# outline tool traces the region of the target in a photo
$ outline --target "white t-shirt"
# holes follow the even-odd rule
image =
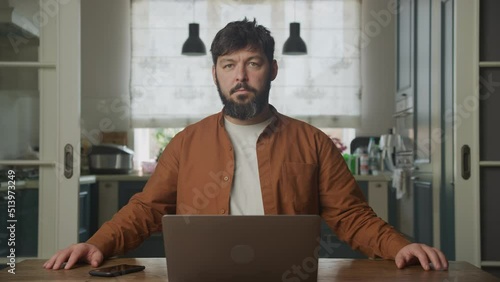
[[[235,157],[235,172],[230,199],[230,215],[264,215],[264,210],[260,182],[256,149],[257,139],[263,131],[272,121],[273,117],[261,123],[252,125],[236,125],[225,119],[225,126],[233,146]]]

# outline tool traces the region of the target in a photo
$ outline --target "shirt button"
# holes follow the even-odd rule
[[[229,179],[229,178],[230,177],[226,176],[222,179],[227,182]]]
[[[221,209],[220,212],[221,214],[225,214],[225,209]]]

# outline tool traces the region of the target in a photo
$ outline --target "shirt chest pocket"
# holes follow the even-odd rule
[[[314,164],[298,163],[283,163],[281,175],[282,191],[285,201],[284,205],[293,205],[293,209],[298,212],[312,212],[317,210],[318,200],[318,166]]]

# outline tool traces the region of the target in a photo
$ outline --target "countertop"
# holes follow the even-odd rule
[[[37,180],[16,180],[15,185],[16,189],[37,189],[39,186],[39,181]],[[80,176],[79,181],[80,185],[85,184],[91,184],[96,183],[97,179],[98,178],[94,175],[84,175]],[[8,183],[9,182],[1,182],[0,185],[0,191],[7,191]]]
[[[129,174],[117,174],[95,175],[81,175],[79,182],[81,184],[91,184],[95,183],[99,181],[146,181],[150,178],[151,174],[145,174],[139,171],[135,171]],[[391,181],[391,177],[387,175],[382,174],[378,175],[353,175],[357,181],[376,181],[387,182]],[[16,188],[27,189],[31,189],[38,188],[39,184],[37,180],[25,180],[20,181],[16,181]],[[0,191],[6,191],[8,184],[7,182],[0,182]]]

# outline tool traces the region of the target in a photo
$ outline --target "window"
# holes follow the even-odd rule
[[[132,0],[132,21],[131,107],[132,125],[136,130],[136,160],[140,155],[138,145],[152,140],[143,139],[155,130],[139,128],[182,128],[220,110],[222,105],[211,75],[212,61],[209,51],[211,42],[216,33],[230,21],[256,18],[257,22],[269,28],[276,42],[275,55],[279,68],[278,75],[271,88],[270,102],[279,112],[305,121],[319,128],[354,128],[360,124],[361,86],[360,61],[361,7],[360,0],[203,0],[191,1],[169,0]],[[301,23],[301,36],[307,44],[308,54],[304,56],[282,56],[282,47],[289,35],[289,23],[295,21]],[[188,35],[188,24],[194,21],[200,24],[200,36],[207,48],[207,56],[191,57],[181,55],[181,48]],[[342,140],[348,145],[353,136],[353,129],[345,136],[352,136]],[[149,158],[155,157],[149,152]]]

